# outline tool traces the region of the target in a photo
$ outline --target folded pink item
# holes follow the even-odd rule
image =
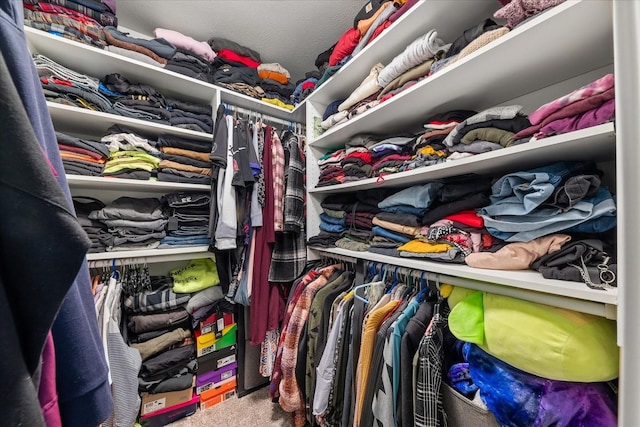
[[[607,74],[602,77],[570,93],[541,106],[529,115],[530,123],[534,125],[541,123],[546,117],[564,107],[578,101],[604,92],[614,87],[615,81],[613,74]]]
[[[528,18],[536,15],[548,9],[564,2],[566,0],[513,0],[494,13],[494,17],[498,19],[504,19],[508,22],[506,26],[512,29],[517,25]]]
[[[154,32],[156,38],[162,38],[177,47],[188,50],[210,62],[216,57],[216,53],[212,49],[206,41],[198,41],[177,31],[160,28],[156,28]]]

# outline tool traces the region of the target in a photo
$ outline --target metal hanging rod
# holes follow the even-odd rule
[[[255,117],[267,122],[280,124],[286,126],[290,126],[299,129],[303,129],[304,125],[300,123],[289,120],[280,119],[266,114],[236,106],[230,104],[224,103],[225,107],[227,107],[229,111],[234,111],[240,114],[244,114],[250,117]]]

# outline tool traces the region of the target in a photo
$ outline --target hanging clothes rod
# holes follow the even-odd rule
[[[250,117],[255,117],[267,122],[279,124],[286,126],[290,126],[294,128],[304,128],[304,125],[290,120],[286,120],[270,116],[266,114],[236,106],[224,103],[224,105],[228,107],[228,110],[236,112],[240,114],[244,114]]]

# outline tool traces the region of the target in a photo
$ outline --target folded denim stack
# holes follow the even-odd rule
[[[164,195],[162,200],[168,207],[168,235],[161,240],[159,248],[167,248],[202,245],[208,245],[210,242],[208,235],[209,227],[210,205],[210,195],[207,193],[197,193],[178,192]]]
[[[111,25],[104,28],[104,34],[108,44],[107,49],[113,52],[161,67],[165,66],[168,59],[172,57],[177,48],[162,38],[152,39],[144,39],[133,37],[118,30],[115,25]]]
[[[56,136],[60,153],[62,160],[65,173],[75,175],[96,176],[100,176],[102,173],[109,154],[109,149],[104,143],[76,137],[66,134],[60,132],[56,132]]]
[[[616,203],[610,191],[601,182],[601,173],[591,164],[580,162],[560,162],[530,170],[512,173],[503,176],[491,186],[491,204],[479,210],[489,232],[494,236],[507,242],[526,242],[542,236],[558,232],[571,233],[603,233],[616,227]]]
[[[150,249],[156,248],[160,245],[160,240],[166,236],[165,228],[168,222],[167,216],[159,199],[155,198],[142,198],[120,197],[101,209],[93,211],[88,215],[90,219],[97,220],[106,225],[111,236],[106,248],[107,251]]]

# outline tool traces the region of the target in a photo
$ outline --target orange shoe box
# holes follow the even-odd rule
[[[208,390],[200,395],[200,409],[203,410],[210,408],[219,404],[232,397],[236,394],[236,378],[235,376],[221,383],[218,387]]]

